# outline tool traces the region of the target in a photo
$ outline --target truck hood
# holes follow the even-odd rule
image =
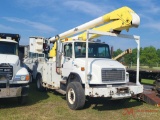
[[[13,65],[14,64],[18,63],[19,59],[19,57],[15,55],[10,55],[4,54],[0,54],[0,63],[9,63]]]
[[[114,69],[119,70],[125,70],[125,66],[123,65],[119,62],[115,60],[104,58],[88,58],[88,73],[92,75],[92,79],[88,81],[91,84],[111,84],[124,83],[125,81],[126,80],[119,81],[119,79],[118,77],[116,82],[116,80],[112,81],[103,81],[102,78],[102,70],[109,70],[109,71]],[[81,71],[81,68],[84,67],[86,68],[85,63],[85,58],[77,58],[73,61],[73,65],[74,67],[73,72],[82,73],[80,74],[79,74],[82,80],[85,80],[85,72]],[[112,75],[113,77],[113,74]],[[84,81],[83,82],[84,84]]]
[[[88,63],[89,67],[96,66],[94,67],[103,68],[118,68],[116,67],[120,68],[124,68],[126,67],[122,65],[122,64],[115,60],[104,58],[88,58]],[[75,61],[75,63],[81,66],[81,65],[85,65],[85,58],[76,58]]]

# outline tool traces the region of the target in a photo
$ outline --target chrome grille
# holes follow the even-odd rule
[[[13,66],[9,65],[11,64],[2,63],[1,65],[0,63],[0,81],[9,79],[10,81],[12,79],[13,75]]]
[[[116,69],[112,68],[114,69],[102,69],[101,73],[102,75],[102,82],[106,82],[119,81],[120,82],[125,81],[125,70],[123,69]]]

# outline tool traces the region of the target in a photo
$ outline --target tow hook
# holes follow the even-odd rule
[[[131,96],[134,96],[134,92],[132,91],[130,91]]]
[[[110,95],[114,95],[114,92],[112,91],[110,91]]]

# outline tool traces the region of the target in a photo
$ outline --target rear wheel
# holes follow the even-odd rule
[[[83,108],[83,107],[85,103],[85,98],[84,89],[83,89],[81,84],[78,82],[72,82],[68,84],[67,89],[66,100],[67,98],[67,103],[70,109],[75,110],[77,110]]]
[[[36,78],[36,82],[37,88],[39,91],[45,91],[45,89],[42,85],[42,78],[41,74],[38,74]]]

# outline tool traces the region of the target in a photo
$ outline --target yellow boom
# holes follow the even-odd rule
[[[82,31],[85,31],[88,29],[91,29],[103,32],[115,32],[124,30],[128,31],[131,27],[138,27],[140,23],[140,17],[131,9],[127,7],[123,7],[109,13],[102,16],[91,21],[81,25],[75,28],[69,30],[65,32],[58,35],[60,37],[58,38],[62,40],[62,42],[65,38],[69,38],[67,39],[70,40],[76,39],[76,40],[80,38],[80,40],[86,40],[87,37],[86,32],[85,32]],[[54,46],[50,52],[50,57],[51,57],[55,56],[55,52],[56,46],[55,44]],[[57,40],[56,37],[49,38],[50,42],[55,42]],[[97,34],[93,34],[91,38],[93,38],[100,37]],[[72,37],[74,35],[81,32],[83,33],[76,36]]]
[[[105,23],[107,22],[109,24],[104,24],[98,27],[94,27],[93,30],[104,32],[115,32],[125,30],[128,32],[129,30],[129,28],[134,27],[138,27],[140,23],[140,19],[139,17],[134,11],[127,7],[123,7],[121,8],[116,10],[110,13],[103,16],[102,17]],[[69,38],[69,40],[76,39],[86,40],[87,39],[87,35],[86,32],[83,33],[74,37]],[[95,34],[93,35],[92,35],[91,39],[98,37],[100,36],[96,34]]]
[[[132,52],[132,48],[131,50],[130,48],[126,50],[117,56],[111,59],[117,60],[121,58],[127,54],[131,54]]]

